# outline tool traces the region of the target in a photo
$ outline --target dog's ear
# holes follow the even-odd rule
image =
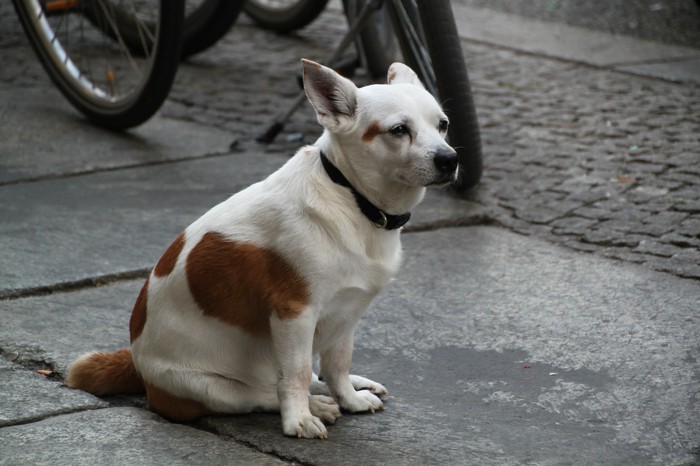
[[[416,85],[424,88],[422,83],[414,71],[409,67],[403,64],[404,63],[394,62],[389,68],[387,76],[388,84],[407,83]]]
[[[357,87],[349,80],[343,77],[333,70],[310,60],[302,59],[304,88],[308,99],[315,109],[319,123],[330,130],[336,129],[344,119],[349,119],[354,116],[356,107],[356,95]]]

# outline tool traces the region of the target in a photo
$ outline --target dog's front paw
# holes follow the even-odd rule
[[[358,391],[363,390],[368,390],[375,395],[379,397],[383,397],[388,395],[387,389],[381,384],[360,376],[354,375],[349,375],[350,381],[354,389]]]
[[[327,438],[327,431],[322,421],[317,417],[309,414],[289,419],[283,419],[283,431],[285,435],[300,438],[319,438],[323,439]]]
[[[340,409],[336,401],[332,397],[321,395],[309,395],[309,406],[311,413],[321,419],[325,424],[333,424],[341,415]]]
[[[379,397],[367,390],[362,390],[353,393],[352,395],[344,397],[339,397],[338,402],[342,408],[352,413],[365,412],[369,412],[373,413],[377,410],[383,410],[384,406]]]

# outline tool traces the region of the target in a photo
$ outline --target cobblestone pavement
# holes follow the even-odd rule
[[[634,263],[687,278],[700,280],[700,87],[677,84],[534,56],[466,41],[463,45],[481,125],[485,159],[484,182],[468,197],[482,206],[487,221],[526,235],[536,236],[575,249]],[[162,109],[165,117],[191,120],[229,130],[243,148],[257,144],[252,140],[299,91],[294,77],[300,57],[323,60],[346,27],[339,11],[330,9],[307,29],[287,37],[256,29],[244,18],[218,45],[182,64],[171,96]],[[9,5],[0,7],[2,28],[0,82],[19,86],[50,85],[27,46]],[[308,143],[316,138],[320,130],[307,106],[296,114],[285,132],[264,151],[292,153],[300,144],[293,136],[300,133]]]

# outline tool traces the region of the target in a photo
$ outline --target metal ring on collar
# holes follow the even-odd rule
[[[383,211],[379,210],[378,212],[381,216],[381,220],[377,222],[375,222],[375,226],[377,226],[379,228],[386,228],[388,221],[386,216]]]

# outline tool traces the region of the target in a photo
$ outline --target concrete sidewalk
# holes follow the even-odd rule
[[[466,39],[499,46],[534,54],[616,70],[638,75],[665,79],[673,81],[700,84],[700,50],[691,47],[668,44],[558,23],[548,22],[489,9],[462,5],[456,0],[453,5],[460,36]]]
[[[296,145],[283,138],[265,151],[244,137],[279,110],[279,102],[295,93],[292,83],[271,88],[302,54],[326,52],[320,37],[337,37],[339,26],[322,21],[300,36],[280,37],[245,28],[253,44],[265,44],[272,50],[241,50],[236,31],[211,53],[183,66],[178,82],[162,114],[136,130],[117,135],[88,125],[49,84],[21,39],[0,48],[6,67],[0,70],[0,397],[0,465],[245,464],[696,464],[700,462],[700,345],[700,282],[648,267],[564,248],[538,233],[541,223],[511,223],[484,198],[517,185],[522,157],[542,169],[551,135],[534,140],[535,150],[502,136],[494,121],[508,123],[492,101],[523,94],[518,80],[508,92],[483,86],[492,71],[524,64],[558,73],[561,64],[534,55],[523,58],[485,44],[468,50],[491,61],[477,59],[472,76],[481,94],[488,174],[477,199],[463,200],[432,190],[403,233],[405,260],[397,278],[369,309],[357,332],[353,372],[381,381],[390,390],[384,413],[344,416],[330,429],[327,441],[302,441],[283,437],[278,414],[207,418],[189,426],[169,423],[148,411],[143,396],[100,398],[63,386],[66,365],[85,350],[112,350],[128,345],[128,321],[135,298],[150,268],[178,233],[211,206],[281,166]],[[680,216],[676,224],[661,225],[661,216],[643,224],[663,227],[663,234],[692,239],[689,225],[699,217],[691,202],[678,203],[679,196],[697,187],[691,174],[678,178],[673,205],[663,217]],[[696,98],[697,88],[623,75],[641,95],[657,96],[659,89]],[[565,146],[578,137],[600,138],[600,145],[619,143],[616,134],[585,136],[587,129],[573,126],[559,132],[555,143]],[[566,75],[586,74],[616,83],[616,73],[567,64]],[[310,114],[302,111],[291,125],[291,131],[319,131]],[[665,111],[692,129],[696,123],[678,107],[664,104]],[[659,204],[659,195],[636,201],[641,210]],[[545,183],[569,168],[563,166],[532,182]],[[523,204],[516,213],[535,218],[541,211]],[[676,133],[665,145],[688,144],[688,136]],[[588,105],[603,105],[604,95],[588,92]],[[568,202],[541,188],[552,206]],[[698,247],[686,243],[681,251],[689,258]],[[609,165],[612,159],[603,152],[593,158]],[[529,113],[532,108],[520,103],[511,111]],[[526,89],[531,100],[540,97],[536,88]],[[605,205],[587,205],[588,209],[605,213]],[[35,373],[38,368],[53,371],[49,377]],[[255,83],[246,74],[258,70]]]
[[[276,414],[206,419],[190,427],[170,424],[143,410],[143,398],[101,399],[64,387],[59,378],[70,361],[84,351],[127,347],[130,309],[147,270],[180,229],[221,198],[269,173],[286,158],[249,153],[203,156],[224,149],[225,135],[193,125],[156,119],[139,129],[140,147],[130,157],[151,157],[163,141],[199,130],[202,144],[189,147],[194,159],[0,186],[3,264],[0,275],[5,293],[14,297],[0,302],[0,346],[4,358],[0,372],[0,440],[3,464],[232,464],[270,464],[287,461],[309,464],[559,464],[568,462],[592,464],[680,464],[696,460],[700,431],[697,396],[700,322],[697,310],[700,289],[695,282],[570,251],[493,227],[450,228],[404,234],[406,261],[398,278],[376,302],[358,329],[354,371],[384,382],[391,391],[384,413],[343,417],[331,428],[329,441],[310,442],[283,438]],[[15,115],[33,115],[36,126],[53,124],[52,140],[58,153],[68,151],[77,135],[96,149],[114,137],[79,121],[55,119],[32,108],[41,101],[33,91],[22,91],[27,107]],[[433,192],[416,214],[413,229],[427,228],[457,217],[478,223],[480,207]],[[93,151],[76,152],[66,173],[88,164]],[[48,379],[31,371],[37,367],[58,371],[58,379]],[[26,163],[23,168],[41,176],[42,163]],[[26,146],[28,157],[41,151],[37,145]],[[120,151],[114,151],[110,164],[119,164]]]

